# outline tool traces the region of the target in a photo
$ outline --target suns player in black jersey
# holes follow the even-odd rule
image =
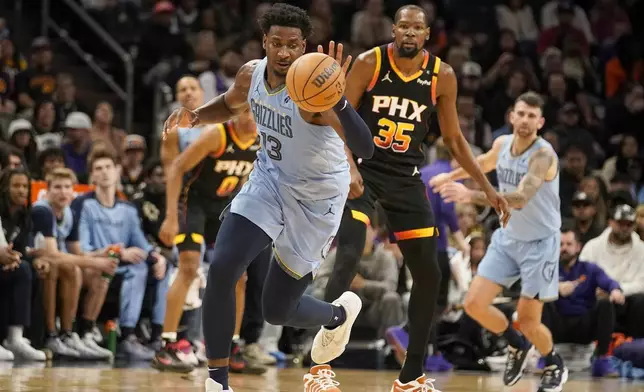
[[[419,171],[425,157],[420,147],[427,135],[429,117],[436,109],[444,142],[460,165],[479,183],[493,206],[502,214],[507,214],[507,203],[494,189],[474,159],[469,146],[460,129],[456,110],[457,82],[453,69],[435,56],[422,49],[430,33],[425,13],[420,7],[409,5],[398,9],[392,31],[394,42],[364,52],[356,59],[348,76],[345,95],[371,128],[376,148],[372,159],[356,162],[348,150],[352,179],[350,193],[338,234],[338,247],[336,263],[325,293],[326,300],[335,298],[350,287],[365,243],[366,227],[373,215],[375,200],[379,202],[386,212],[390,233],[397,242],[414,281],[409,306],[409,341],[406,359],[392,391],[431,391],[430,383],[424,378],[423,366],[441,279],[436,252],[434,218]]]
[[[176,245],[179,252],[179,271],[168,293],[166,314],[162,334],[163,346],[152,361],[156,369],[183,372],[190,372],[195,366],[181,353],[186,351],[185,343],[177,340],[177,333],[187,294],[197,275],[203,256],[205,245],[214,242],[220,225],[219,216],[230,201],[230,197],[240,186],[252,169],[259,145],[259,140],[251,114],[246,113],[226,123],[198,128],[174,128],[165,134],[162,142],[161,155],[166,175],[166,215],[159,234],[160,239],[169,246]],[[190,76],[181,78],[177,84],[177,98],[181,105],[191,110],[203,104],[203,91],[196,78]],[[231,371],[257,373],[262,372],[264,368],[248,364],[234,351],[231,356]],[[239,280],[236,290],[237,298],[237,334],[240,328],[245,304],[244,298],[246,275]],[[266,262],[270,257],[270,252],[266,255]]]

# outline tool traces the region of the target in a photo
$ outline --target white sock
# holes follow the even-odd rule
[[[169,340],[171,342],[176,342],[177,338],[177,332],[164,332],[161,334],[161,338],[165,340]]]
[[[9,326],[8,329],[7,340],[10,342],[16,342],[20,340],[23,336],[23,327],[21,326]]]

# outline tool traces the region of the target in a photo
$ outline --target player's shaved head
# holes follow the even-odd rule
[[[424,9],[416,5],[406,5],[402,7],[401,7],[396,11],[394,21],[395,24],[398,24],[404,11],[418,12],[422,13],[423,17],[426,27],[430,27],[426,25],[428,24],[428,18],[426,13]]]
[[[193,76],[187,75],[180,78],[176,85],[176,100],[184,107],[188,109],[193,110],[202,105],[203,105],[204,91],[198,79]]]

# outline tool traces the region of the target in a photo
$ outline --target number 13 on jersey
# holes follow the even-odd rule
[[[415,126],[414,124],[405,122],[395,122],[386,118],[382,118],[378,121],[379,131],[378,136],[373,137],[374,144],[378,147],[383,149],[387,149],[391,148],[394,152],[403,153],[408,151],[411,140],[411,135],[405,134],[413,131]]]

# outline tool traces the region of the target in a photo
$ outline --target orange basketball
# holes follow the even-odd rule
[[[303,55],[299,58],[290,66],[286,78],[286,86],[290,97],[300,108],[308,112],[322,112],[330,109],[339,102],[344,93],[346,81],[345,80],[345,75],[339,63],[333,58],[325,54],[316,52]]]

